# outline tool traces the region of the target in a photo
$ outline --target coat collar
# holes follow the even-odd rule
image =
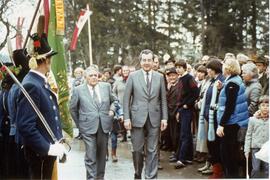
[[[31,69],[30,72],[38,76],[43,79],[44,82],[47,83],[47,77],[43,74],[35,70]]]
[[[42,84],[46,84],[46,79],[43,79],[45,78],[41,76],[35,72],[31,71],[29,71],[29,75],[33,78],[38,82]]]
[[[92,100],[88,102],[93,103],[95,107],[99,108],[101,107],[103,103],[102,96],[104,89],[102,86],[102,83],[98,83],[97,85],[99,86],[99,90],[101,101],[98,107],[96,104],[96,102],[95,104],[92,96],[90,93],[90,91],[87,83],[84,84],[84,88],[83,88],[85,93],[87,94],[87,97],[90,97],[88,98]]]

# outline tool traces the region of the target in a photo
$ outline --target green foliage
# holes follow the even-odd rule
[[[88,2],[92,11],[91,21],[93,56],[94,63],[98,64],[101,67],[111,67],[120,61],[125,64],[136,64],[139,52],[145,48],[151,49],[157,54],[162,56],[166,53],[177,55],[177,57],[194,59],[204,54],[223,56],[227,52],[231,52],[236,53],[240,52],[249,53],[254,51],[262,53],[266,53],[268,49],[268,34],[269,30],[268,23],[268,8],[269,2],[266,0],[259,1],[253,0],[235,0],[231,1],[217,0],[133,0],[129,1],[121,0],[81,0],[79,4],[74,0],[65,0],[66,8],[66,13],[67,30],[69,35],[68,40],[70,41],[80,9],[85,8]],[[88,37],[87,24],[80,35],[77,50],[71,53],[71,58],[74,66],[78,66],[82,62],[89,66]],[[255,1],[256,7],[253,7]]]

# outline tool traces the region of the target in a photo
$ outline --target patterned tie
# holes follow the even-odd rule
[[[96,105],[99,107],[99,103],[100,105],[96,91],[96,88],[94,87],[92,88],[93,92],[93,99]]]

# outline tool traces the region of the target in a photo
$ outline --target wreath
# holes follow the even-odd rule
[[[21,65],[18,67],[14,66],[10,66],[8,67],[11,72],[16,76],[19,74],[22,69]],[[2,66],[0,69],[0,80],[4,79],[8,74],[6,67],[7,68],[6,66]]]

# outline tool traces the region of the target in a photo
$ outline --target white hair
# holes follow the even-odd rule
[[[240,64],[244,64],[247,63],[250,58],[244,54],[240,53],[238,54],[237,55],[236,59],[238,60]]]
[[[247,74],[249,74],[254,78],[258,78],[258,71],[257,66],[253,63],[246,63],[248,64],[244,64],[242,67],[242,71]]]
[[[225,62],[227,60],[225,59],[233,58],[231,59],[236,59],[234,54],[232,53],[226,53],[224,59]]]
[[[96,67],[92,65],[90,66],[84,71],[84,75],[87,76],[93,72],[99,73],[98,67],[97,69]]]

